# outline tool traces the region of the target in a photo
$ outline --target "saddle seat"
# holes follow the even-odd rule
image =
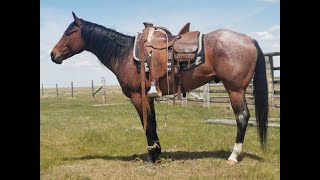
[[[169,35],[167,35],[161,32],[162,31],[156,31],[156,29],[153,33],[153,35],[150,42],[147,42],[146,45],[147,47],[151,47],[155,49],[164,49],[173,45],[174,41],[175,41],[177,36]],[[168,40],[167,42],[167,38],[168,36]]]
[[[150,30],[148,34],[152,33],[151,41],[146,44],[147,47],[151,47],[155,49],[162,49],[167,48],[173,45],[176,39],[179,39],[181,35],[186,33],[189,32],[190,24],[189,22],[183,26],[177,35],[172,35],[168,29],[164,27],[156,26],[154,26],[154,30]],[[145,24],[152,25],[151,23],[147,23]],[[165,32],[165,33],[163,32],[164,30]],[[168,38],[168,42],[167,40]]]

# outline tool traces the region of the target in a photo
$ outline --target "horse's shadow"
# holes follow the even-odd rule
[[[186,151],[166,152],[162,152],[160,156],[160,158],[177,160],[190,160],[199,159],[212,158],[227,159],[231,153],[230,151],[221,150],[217,150],[217,151],[199,151],[194,152]],[[144,159],[148,156],[148,152],[143,154],[136,154],[128,156],[102,156],[96,155],[98,156],[93,156],[87,155],[89,156],[76,157],[64,158],[64,160],[89,160],[94,159],[113,160],[130,161],[134,161],[137,159]],[[260,157],[256,155],[249,153],[243,152],[239,157],[238,161],[240,161],[244,158],[249,158],[255,160],[261,161],[264,160]]]

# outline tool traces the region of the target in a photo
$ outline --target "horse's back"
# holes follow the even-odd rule
[[[223,81],[232,82],[237,86],[247,86],[251,79],[253,75],[256,64],[257,56],[257,50],[252,40],[252,38],[247,35],[235,32],[230,30],[224,29],[219,29],[206,34],[205,33],[206,60],[210,61],[210,63],[214,69],[217,77]]]
[[[252,41],[252,38],[245,34],[240,33],[236,32],[226,29],[219,29],[206,34],[205,33],[206,42],[212,44],[210,45],[215,45],[216,51],[221,50],[225,52],[226,53],[230,53],[227,55],[231,55],[231,53],[235,54],[239,54],[239,50],[249,50],[254,51],[256,50],[255,46]]]

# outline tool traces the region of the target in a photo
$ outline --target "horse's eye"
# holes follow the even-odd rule
[[[72,30],[74,31],[70,31],[66,33],[67,38],[68,37],[72,34],[76,32],[78,30]]]

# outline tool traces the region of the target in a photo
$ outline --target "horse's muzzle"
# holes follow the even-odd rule
[[[50,53],[51,59],[52,61],[57,64],[61,64],[62,62],[62,56],[60,55],[57,57],[53,51]]]

